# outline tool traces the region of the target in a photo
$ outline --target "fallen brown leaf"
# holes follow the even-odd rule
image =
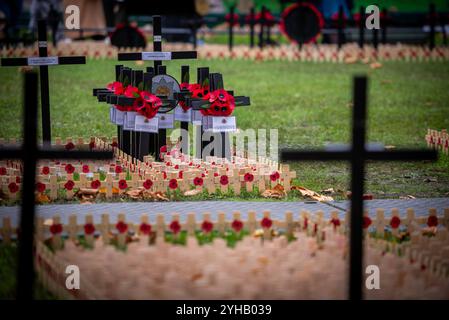
[[[308,189],[301,186],[292,186],[291,190],[297,190],[304,196],[312,199],[318,201],[332,201],[335,199],[331,198],[333,197],[321,195],[314,191]]]
[[[370,68],[373,69],[377,69],[382,68],[383,65],[381,63],[377,62],[374,62],[370,64]]]
[[[126,192],[126,196],[127,195],[131,198],[137,200],[142,198],[143,197],[143,193],[144,189],[142,188],[143,189],[138,188],[140,189],[133,189]]]
[[[198,189],[191,189],[193,190],[189,190],[185,192],[184,191],[184,196],[194,196],[202,193],[202,191]]]
[[[39,204],[45,203],[49,203],[50,201],[49,197],[46,195],[41,193],[39,194],[38,194],[36,198],[36,202]]]

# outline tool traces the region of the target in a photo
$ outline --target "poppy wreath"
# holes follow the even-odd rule
[[[144,116],[148,119],[154,118],[156,115],[162,103],[161,99],[154,95],[146,91],[141,91],[138,96],[134,103],[134,110],[139,114]]]
[[[229,94],[225,89],[219,89],[209,93],[202,98],[208,101],[208,104],[202,106],[202,112],[204,109],[203,115],[218,116],[230,116],[235,108],[235,100],[233,96]]]
[[[180,84],[180,88],[183,90],[187,89],[190,93],[191,98],[202,98],[208,93],[208,89],[206,86],[202,87],[201,85],[197,84],[190,84],[185,82]],[[186,103],[185,101],[179,101],[179,104],[184,111],[186,111],[190,109],[190,108]]]

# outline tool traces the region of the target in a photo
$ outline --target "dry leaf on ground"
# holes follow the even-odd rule
[[[285,191],[283,186],[279,184],[277,184],[273,189],[269,189],[265,190],[262,194],[262,197],[267,198],[275,198],[279,199],[284,197],[287,195]]]
[[[198,189],[191,189],[193,190],[189,190],[185,192],[184,191],[184,196],[194,196],[202,193],[202,191]]]
[[[377,69],[382,68],[383,65],[381,63],[377,62],[374,62],[370,64],[370,68],[373,69]]]
[[[316,192],[300,186],[292,186],[291,190],[297,190],[305,197],[307,197],[317,201],[332,201],[335,199],[331,198],[333,197],[321,195]]]

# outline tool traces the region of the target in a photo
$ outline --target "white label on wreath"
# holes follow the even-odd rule
[[[157,133],[158,131],[158,119],[157,117],[151,118],[153,119],[148,119],[144,116],[138,114],[135,118],[135,131],[146,132],[150,132]]]
[[[58,57],[28,57],[27,60],[27,64],[30,66],[52,65],[58,65]]]
[[[210,117],[209,121],[211,121],[211,128],[213,132],[234,132],[237,130],[236,125],[236,121],[235,117]]]
[[[159,128],[162,129],[170,129],[174,127],[174,115],[172,114],[160,114],[156,116],[159,118],[158,123]]]
[[[182,107],[178,106],[175,108],[174,115],[176,121],[190,122],[192,119],[192,109],[189,109],[186,111],[183,110]]]
[[[110,122],[114,124],[115,124],[115,109],[116,111],[115,107],[111,106],[110,109]]]
[[[171,60],[171,52],[141,52],[142,60],[158,61],[167,60]]]
[[[125,115],[126,112],[121,111],[117,109],[115,111],[115,124],[117,125],[121,125],[121,127],[124,123],[124,119]]]
[[[126,112],[125,115],[123,129],[126,130],[134,130],[135,126],[135,120],[137,113],[138,112]]]
[[[193,111],[192,120],[192,124],[197,125],[202,125],[202,120],[203,116],[200,111],[201,110],[195,110]]]

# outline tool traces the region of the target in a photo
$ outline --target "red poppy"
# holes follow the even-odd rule
[[[167,146],[165,145],[161,147],[160,148],[160,153],[166,153],[167,151]]]
[[[54,235],[62,233],[63,228],[62,225],[63,224],[52,224],[50,227],[50,232]]]
[[[120,174],[118,173],[122,173],[122,171],[123,171],[121,166],[117,165],[115,168],[115,173]]]
[[[219,175],[218,172],[215,172],[214,175],[214,177],[217,177]]]
[[[176,220],[175,220],[171,222],[169,226],[170,230],[175,234],[179,233],[180,229],[181,231],[181,226],[179,222]]]
[[[101,186],[101,182],[97,179],[98,180],[93,180],[91,183],[91,188],[93,189],[97,189]]]
[[[246,173],[244,176],[244,181],[247,182],[253,182],[254,178],[254,175],[250,173]]]
[[[111,91],[116,95],[122,95],[124,91],[123,83],[116,81],[107,85],[107,89]]]
[[[128,188],[128,186],[126,180],[122,179],[119,182],[119,189],[124,190],[124,189]]]
[[[64,184],[64,188],[67,190],[71,191],[73,188],[75,184],[74,185],[74,181],[70,180],[69,180]]]
[[[41,171],[43,175],[48,175],[50,172],[50,170],[48,166],[44,166],[46,167],[43,167]]]
[[[220,184],[223,185],[227,185],[229,182],[228,176],[224,175],[220,177]]]
[[[43,183],[40,182],[36,183],[36,190],[41,193],[45,191],[46,189],[46,185]]]
[[[15,193],[19,191],[19,188],[17,184],[13,182],[11,182],[10,184],[9,182],[8,188],[10,193]]]
[[[120,233],[125,233],[128,229],[128,225],[122,221],[120,221],[116,224],[116,228],[119,232]]]
[[[438,224],[438,220],[437,216],[436,216],[433,215],[428,217],[427,222],[428,227],[436,227]]]
[[[21,177],[17,176],[16,179],[16,183],[19,183],[17,184],[21,183]]]
[[[84,231],[86,235],[92,235],[95,231],[95,227],[92,223],[88,223],[84,225]]]
[[[396,216],[393,216],[390,222],[390,225],[393,229],[397,229],[399,226],[401,222],[400,218]]]
[[[0,175],[6,175],[7,173],[7,169],[4,167],[0,167]]]
[[[183,179],[183,171],[182,170],[178,172],[178,175],[179,179]]]
[[[153,184],[152,180],[148,179],[144,181],[143,186],[144,188],[148,190],[149,189],[153,186]]]
[[[162,174],[163,174],[163,178],[164,180],[167,179],[167,175],[165,171],[163,171]]]
[[[231,225],[231,227],[237,232],[241,232],[239,231],[243,228],[243,224],[242,221],[238,220],[234,220]]]
[[[273,222],[272,221],[272,220],[266,217],[264,217],[261,222],[261,226],[264,228],[268,228],[267,229],[271,227]]]
[[[75,146],[72,142],[68,142],[65,146],[66,151],[67,150],[71,150],[75,148]]]
[[[208,233],[212,231],[213,229],[213,223],[209,221],[204,221],[202,224],[201,229],[202,227],[203,232]]]
[[[146,235],[150,234],[152,229],[151,225],[146,223],[142,223],[139,228],[140,232]]]
[[[280,176],[279,172],[275,171],[277,172],[273,172],[270,176],[270,180],[274,182],[280,178]]]
[[[202,186],[203,184],[203,179],[201,177],[197,177],[193,179],[195,180],[193,181],[195,186]]]
[[[171,164],[168,160],[167,162],[165,162],[166,167],[167,166],[171,166]],[[167,154],[168,154],[168,153],[167,152]]]
[[[176,179],[171,179],[169,182],[169,188],[172,189],[177,189],[178,187],[178,183]]]
[[[94,149],[96,146],[94,141],[91,141],[89,144],[89,148],[92,149]]]
[[[222,89],[218,89],[206,95],[202,98],[209,101],[210,105],[207,109],[208,115],[217,116],[227,116],[231,115],[235,108],[235,100],[233,96],[229,94],[226,90]]]
[[[331,222],[331,223],[334,227],[335,230],[338,226],[340,226],[341,223],[339,219],[337,218],[332,218],[330,222]]]
[[[153,103],[149,103],[144,101],[145,100],[139,99],[135,100],[134,107],[135,111],[137,112],[148,119],[151,119],[155,117],[162,103],[160,99],[156,97],[157,100]]]
[[[229,24],[233,24],[231,25],[233,26],[237,26],[239,22],[239,15],[235,13],[234,12],[231,16],[231,13],[227,13],[225,16],[225,21]],[[232,19],[232,23],[231,23],[231,19]]]
[[[138,98],[140,97],[139,93],[139,89],[136,87],[129,85],[128,85],[124,91],[123,95],[130,98]]]
[[[89,173],[89,166],[87,165],[83,165],[82,168],[82,172],[85,173]]]
[[[372,223],[372,221],[370,217],[368,216],[364,216],[363,219],[363,226],[362,224],[363,229],[367,229]]]
[[[112,148],[113,147],[117,147],[118,145],[119,144],[115,141],[111,143]]]
[[[65,166],[65,170],[68,174],[72,174],[75,170],[74,166],[72,164],[68,164]]]

